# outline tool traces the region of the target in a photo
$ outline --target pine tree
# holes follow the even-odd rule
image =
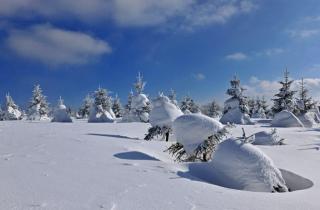
[[[100,113],[110,110],[112,106],[112,102],[111,98],[108,94],[108,92],[107,90],[100,87],[94,93],[94,104],[97,112]]]
[[[18,109],[19,108],[15,103],[9,93],[6,95],[6,107],[10,107],[14,109]]]
[[[189,113],[187,112],[193,113],[197,113],[201,112],[200,108],[199,107],[194,101],[191,97],[187,96],[186,96],[181,103],[180,109],[185,113]]]
[[[125,106],[125,113],[129,113],[131,109],[133,94],[133,92],[132,89],[129,93],[128,97],[128,101],[126,105]]]
[[[122,117],[122,107],[120,102],[120,98],[119,100],[118,95],[116,95],[114,100],[113,101],[112,109],[114,113],[117,118]]]
[[[36,118],[40,119],[48,116],[49,110],[48,104],[46,100],[46,96],[43,95],[42,92],[40,85],[35,85],[33,92],[32,98],[31,98],[29,106],[29,116],[28,114],[29,119],[36,119]]]
[[[170,93],[168,96],[169,100],[170,98],[171,103],[172,103],[177,106],[178,106],[178,103],[176,99],[176,92],[172,89],[171,88]]]
[[[284,75],[284,81],[281,81],[279,82],[282,86],[279,91],[280,92],[276,94],[274,99],[272,99],[274,103],[273,107],[272,108],[273,113],[278,113],[284,110],[290,111],[290,112],[294,111],[294,102],[293,97],[296,92],[291,90],[290,89],[293,82],[293,80],[289,80],[289,73],[286,68]]]
[[[219,104],[214,100],[209,104],[208,115],[210,117],[215,118],[221,116],[221,108]]]
[[[256,104],[256,102],[253,98],[249,98],[248,101],[248,105],[249,113],[248,113],[252,118],[253,113],[254,114],[256,106],[255,108]]]
[[[143,78],[141,74],[140,75],[140,71],[138,74],[136,83],[134,83],[134,87],[137,93],[137,94],[141,94],[143,91],[146,84],[147,83],[143,81]]]
[[[312,99],[312,97],[308,97],[308,89],[305,88],[304,79],[302,78],[300,83],[299,98],[297,100],[296,110],[298,113],[299,114],[303,114],[307,113],[307,112],[315,107],[315,103]]]
[[[91,96],[89,95],[91,94],[88,94],[83,101],[83,104],[81,108],[79,109],[78,114],[81,118],[86,118],[88,117],[90,113],[90,109],[93,103],[93,100]]]

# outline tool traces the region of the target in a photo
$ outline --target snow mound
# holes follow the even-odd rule
[[[177,141],[182,144],[185,150],[188,154],[192,154],[199,144],[203,143],[208,137],[213,135],[223,128],[223,125],[218,121],[214,119],[201,114],[188,114],[178,117],[173,123],[173,132],[176,137]]]
[[[291,112],[286,110],[283,110],[275,115],[273,120],[271,122],[271,126],[280,127],[304,127],[302,122]]]
[[[99,123],[110,122],[114,122],[114,115],[108,111],[103,111],[103,109],[98,107],[100,106],[100,105],[95,108],[95,106],[91,106],[93,107],[91,108],[88,120],[89,123]]]
[[[240,108],[238,107],[230,109],[221,117],[220,122],[224,124],[230,123],[241,124],[254,124],[251,120],[249,115],[241,112]]]
[[[281,144],[282,140],[277,134],[276,131],[267,132],[265,131],[260,131],[262,132],[255,133],[254,136],[254,142],[253,140],[252,144],[257,145],[277,145]]]
[[[150,108],[150,102],[148,98],[145,94],[139,93],[141,94],[139,94],[132,96],[131,107],[130,111],[123,116],[122,121],[123,122],[149,122],[149,110],[146,110]]]
[[[309,127],[310,128],[316,126],[319,122],[320,121],[316,113],[312,112],[308,112],[302,115],[299,115],[298,118],[302,123],[305,127]]]
[[[189,164],[189,169],[191,174],[210,183],[225,187],[234,189],[258,192],[287,192],[288,189],[280,171],[274,164],[272,160],[258,148],[252,144],[244,143],[240,140],[236,140],[231,138],[224,141],[218,145],[217,149],[214,153],[212,161],[207,163],[193,163]]]
[[[172,127],[172,124],[175,119],[180,116],[183,115],[182,111],[175,105],[171,103],[169,98],[163,95],[161,95],[156,99],[152,101],[153,108],[150,113],[150,117],[149,120],[152,126],[158,126],[162,127],[164,126],[168,127]]]
[[[54,112],[54,116],[52,120],[52,122],[72,122],[72,120],[70,116],[67,112],[67,109],[65,105],[63,104],[59,104],[55,111]]]

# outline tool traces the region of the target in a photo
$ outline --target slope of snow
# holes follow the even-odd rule
[[[136,210],[153,209],[157,210],[198,209],[276,210],[299,210],[303,209],[316,210],[320,208],[319,198],[320,190],[319,164],[320,160],[320,148],[319,130],[315,128],[278,128],[279,135],[287,140],[285,146],[258,146],[281,170],[287,182],[298,189],[308,188],[288,193],[259,193],[226,188],[209,183],[191,174],[189,170],[189,163],[180,163],[174,162],[172,157],[163,151],[172,144],[160,141],[143,141],[143,137],[150,125],[146,123],[88,123],[83,120],[77,120],[73,123],[65,124],[45,122],[15,121],[0,121],[0,209],[43,209],[47,210],[120,209],[131,209]],[[265,130],[268,124],[240,125],[231,130],[234,137],[242,136],[242,126],[248,135]]]
[[[275,115],[273,120],[271,121],[271,125],[275,127],[302,127],[304,126],[302,122],[291,112],[284,110]]]

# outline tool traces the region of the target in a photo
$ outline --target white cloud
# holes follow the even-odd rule
[[[289,35],[290,33],[291,37],[296,38],[300,38],[304,39],[309,38],[313,36],[318,35],[320,31],[317,29],[301,29],[299,30],[289,30]]]
[[[224,57],[227,59],[230,60],[240,61],[248,59],[248,57],[245,53],[239,52],[235,52],[237,53],[230,54]]]
[[[199,80],[203,80],[207,77],[205,75],[201,73],[196,73],[198,74],[193,74],[193,76],[196,80],[201,81]]]
[[[86,22],[90,21],[113,20],[118,26],[153,26],[165,23],[172,24],[176,28],[191,29],[198,26],[203,26],[218,23],[224,23],[234,16],[251,12],[257,7],[255,0],[234,0],[230,1],[224,0],[206,0],[204,1],[192,0],[104,0],[40,0],[0,0],[0,17],[9,17],[31,18],[37,16],[48,18],[69,18],[80,20]]]
[[[53,27],[50,25],[47,24],[43,25],[37,25],[24,30],[13,30],[9,31],[9,35],[5,42],[8,48],[19,56],[23,58],[41,62],[50,65],[73,64],[84,64],[93,60],[106,53],[111,53],[112,50],[108,43],[102,40],[97,39],[89,35],[84,33],[65,30]]]

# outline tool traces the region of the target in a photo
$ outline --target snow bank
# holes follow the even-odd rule
[[[214,153],[212,161],[207,163],[193,163],[189,165],[190,173],[195,176],[206,181],[217,185],[234,189],[259,192],[272,192],[279,191],[286,192],[288,189],[280,171],[274,164],[272,160],[257,147],[247,143],[237,140],[231,138],[224,141],[218,145],[217,149]]]
[[[192,154],[199,144],[203,143],[204,140],[213,135],[223,128],[223,125],[218,121],[214,119],[201,114],[188,114],[178,117],[173,123],[173,132],[176,137],[177,141],[182,144],[185,150],[188,154]]]
[[[304,127],[303,124],[293,113],[286,110],[284,110],[280,112],[276,114],[275,114],[274,118],[271,122],[271,126],[280,127]]]
[[[88,121],[88,122],[92,123],[96,123],[113,122],[114,120],[114,115],[111,109],[109,113],[109,111],[105,111],[100,107],[101,105],[97,106],[98,107],[93,106],[91,107],[89,116]]]
[[[302,115],[299,115],[298,118],[302,123],[305,127],[309,127],[310,128],[316,126],[319,122],[320,121],[316,113],[312,112],[308,112]]]
[[[55,111],[54,110],[54,115],[52,121],[53,122],[72,122],[72,120],[70,116],[67,112],[66,106],[63,104],[59,104]]]
[[[254,136],[254,142],[253,140],[252,144],[257,145],[277,145],[281,144],[282,139],[277,135],[276,131],[267,132],[265,131],[260,131],[262,132],[255,133]]]
[[[239,107],[234,108],[230,109],[221,117],[220,122],[224,124],[230,123],[241,124],[254,124],[251,120],[249,115],[241,112],[241,111]]]
[[[171,103],[169,98],[163,95],[161,95],[156,99],[152,101],[153,108],[150,113],[150,117],[149,120],[152,126],[158,126],[162,127],[164,126],[168,127],[172,127],[172,124],[175,119],[180,116],[184,114],[182,112],[175,104]]]

